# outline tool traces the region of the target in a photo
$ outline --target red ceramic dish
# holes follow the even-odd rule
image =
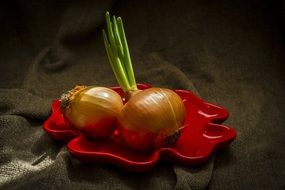
[[[190,166],[201,164],[209,158],[213,152],[227,145],[235,139],[236,135],[236,131],[228,126],[220,124],[229,117],[227,110],[223,108],[206,102],[199,98],[190,91],[182,90],[174,90],[183,100],[186,110],[185,127],[175,144],[170,145],[148,152],[136,152],[126,147],[123,142],[117,130],[109,139],[101,140],[89,140],[77,130],[69,127],[65,124],[64,119],[59,109],[59,100],[54,101],[52,105],[52,114],[44,124],[45,131],[54,139],[68,142],[67,147],[71,154],[80,160],[88,162],[103,163],[111,164],[125,169],[129,171],[138,172],[148,171],[156,165],[159,160],[166,160],[175,163]],[[118,87],[111,88],[123,96],[122,90]],[[138,89],[145,89],[151,86],[140,84]]]

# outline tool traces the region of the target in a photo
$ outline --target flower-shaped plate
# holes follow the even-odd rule
[[[224,147],[233,141],[236,137],[236,131],[228,126],[220,124],[228,118],[228,111],[224,108],[206,102],[198,97],[190,91],[184,90],[174,90],[183,100],[186,110],[186,117],[184,123],[184,128],[175,144],[165,146],[161,148],[148,152],[140,152],[134,151],[126,147],[117,130],[109,139],[99,140],[90,140],[83,134],[79,131],[70,127],[65,123],[64,118],[59,109],[60,101],[56,99],[52,104],[52,114],[44,124],[44,130],[54,139],[68,142],[67,145],[69,151],[72,155],[80,160],[87,162],[103,163],[117,166],[129,171],[138,172],[143,172],[151,169],[161,160],[166,160],[178,164],[188,166],[192,166],[205,163],[214,151]],[[151,87],[150,85],[138,84],[138,88],[143,90]],[[123,97],[123,91],[118,87],[110,87],[116,91]]]

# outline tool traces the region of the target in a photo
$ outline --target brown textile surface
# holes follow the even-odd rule
[[[0,10],[0,51],[0,177],[0,189],[163,189],[285,189],[285,167],[285,141],[284,134],[285,112],[285,94],[284,39],[285,33],[281,1],[258,0],[218,1],[88,1],[47,0],[33,1],[14,0],[1,3]],[[205,164],[199,167],[189,168],[162,162],[150,172],[139,174],[129,173],[117,168],[106,165],[83,163],[71,157],[63,144],[53,141],[42,129],[42,123],[50,115],[50,102],[77,84],[108,86],[115,86],[116,82],[106,58],[101,31],[105,24],[104,13],[108,10],[123,18],[137,79],[141,83],[149,83],[155,86],[191,90],[204,99],[228,108],[231,114],[226,123],[237,130],[239,138],[228,148],[219,152]]]

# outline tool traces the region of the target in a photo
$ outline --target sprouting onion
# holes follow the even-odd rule
[[[118,123],[121,130],[121,134],[126,144],[135,149],[142,150],[147,150],[155,146],[159,138],[163,137],[165,140],[174,135],[181,129],[184,120],[185,110],[182,100],[175,92],[169,89],[161,88],[151,88],[141,91],[137,87],[131,60],[130,54],[122,20],[119,16],[117,19],[114,15],[111,20],[110,13],[106,12],[107,32],[103,31],[103,36],[105,47],[109,61],[115,76],[120,86],[125,93],[126,102],[118,116]]]

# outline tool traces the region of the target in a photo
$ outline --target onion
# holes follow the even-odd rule
[[[124,106],[122,110],[119,115],[119,125],[121,128],[121,132],[122,136],[129,147],[136,149],[142,150],[146,150],[163,145],[165,140],[169,137],[176,135],[180,128],[182,127],[184,119],[185,111],[184,105],[182,99],[173,91],[169,89],[159,88],[150,88],[145,90],[144,90],[137,93],[129,99],[129,100]]]
[[[137,88],[129,50],[125,34],[122,20],[119,16],[117,19],[114,15],[111,21],[108,11],[106,14],[107,28],[107,32],[103,31],[104,44],[111,67],[118,82],[125,94],[125,99],[127,102],[123,107],[118,116],[119,131],[125,143],[130,147],[137,150],[149,150],[167,143],[169,140],[175,142],[183,123],[185,115],[185,110],[184,105],[180,97],[172,90],[160,88],[151,88],[146,90],[140,91]]]
[[[113,132],[116,126],[116,121],[118,113],[120,112],[123,106],[122,100],[119,94],[111,89],[103,87],[87,86],[89,87],[81,86],[77,86],[67,94],[62,97],[61,106],[66,120],[71,126],[75,127],[85,133],[88,137],[95,138],[102,138],[110,136]]]
[[[126,128],[130,130],[141,130],[156,133],[163,131],[167,134],[171,133],[181,127],[184,119],[184,113],[185,111],[183,103],[180,97],[173,91],[168,89],[160,88],[150,88],[145,90],[141,91],[130,99],[125,105],[119,115],[119,120],[122,125]]]

